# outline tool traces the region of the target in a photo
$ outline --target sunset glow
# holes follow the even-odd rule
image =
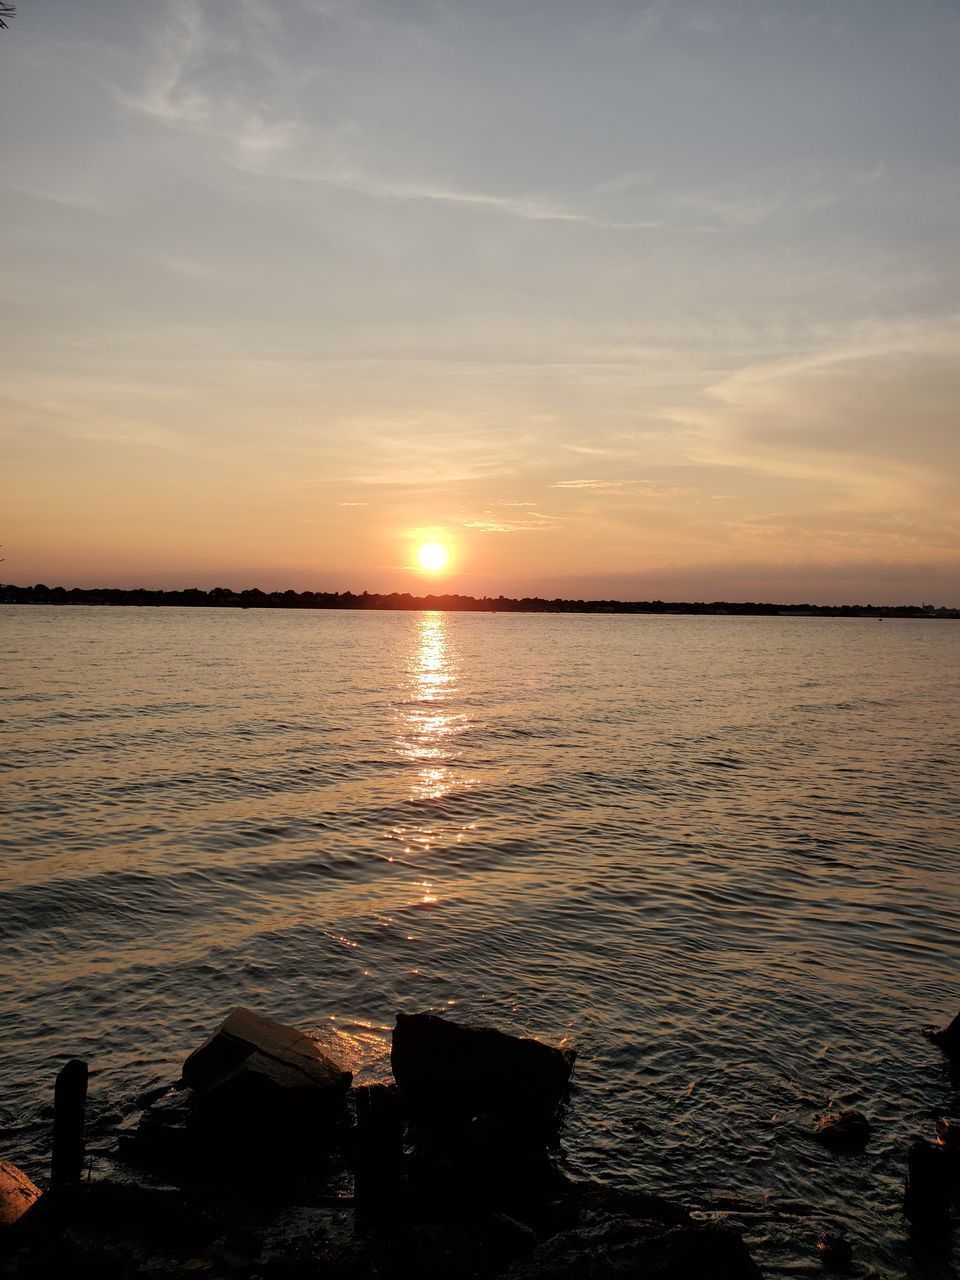
[[[446,567],[449,561],[449,552],[446,546],[436,541],[422,544],[417,550],[417,561],[422,570],[432,573],[439,573]]]
[[[7,448],[2,577],[11,584],[410,593],[436,574],[450,593],[577,598],[960,604],[956,407],[960,390],[956,216],[959,25],[952,5],[899,5],[680,0],[669,4],[441,5],[170,2],[123,6],[95,0],[89,5],[22,4],[0,40],[0,109],[19,123],[0,139],[4,224],[1,439]]]

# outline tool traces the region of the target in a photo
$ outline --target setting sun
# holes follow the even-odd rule
[[[449,560],[449,551],[444,545],[438,542],[430,542],[419,546],[417,553],[417,560],[422,569],[429,572],[438,572],[445,568]]]

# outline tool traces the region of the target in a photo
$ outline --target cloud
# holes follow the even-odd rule
[[[960,330],[956,325],[908,328],[875,339],[828,348],[800,358],[745,367],[710,387],[701,408],[677,415],[690,429],[688,453],[694,461],[805,481],[814,493],[833,495],[826,505],[878,511],[923,508],[955,501],[952,478],[960,472],[960,434],[956,427],[956,407],[960,399]]]
[[[139,86],[133,89],[114,86],[114,96],[121,105],[165,125],[194,132],[227,145],[230,152],[251,158],[289,149],[298,122],[272,105],[284,101],[278,81],[280,69],[269,53],[269,42],[254,38],[259,12],[247,2],[231,18],[243,28],[246,38],[232,43],[205,15],[197,0],[174,0],[168,8],[169,21],[154,31],[150,59]]]
[[[550,487],[564,490],[585,491],[602,495],[631,495],[641,497],[664,497],[677,495],[690,491],[683,486],[639,480],[629,481],[610,481],[587,479],[575,479],[555,482]]]
[[[515,520],[480,519],[465,521],[463,527],[476,530],[480,532],[493,533],[536,532],[555,530],[562,527],[563,522],[552,517],[533,512],[528,519]]]

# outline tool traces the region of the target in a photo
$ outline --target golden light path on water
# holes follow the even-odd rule
[[[460,662],[445,613],[434,611],[419,614],[409,653],[404,664],[405,685],[398,690],[396,735],[393,745],[397,755],[411,773],[406,796],[414,811],[423,814],[421,821],[393,828],[388,834],[401,843],[403,861],[411,864],[438,851],[441,836],[431,815],[432,806],[468,783],[452,767],[462,754],[455,741],[470,723],[467,713],[448,709],[458,693],[461,673]],[[353,1018],[347,1026],[332,1017],[333,1026],[321,1029],[319,1040],[362,1080],[388,1079],[386,1026]],[[427,909],[438,906],[441,900],[431,877],[402,882],[401,905]],[[470,824],[454,838],[459,842],[475,824]],[[409,934],[406,941],[416,944],[416,934]],[[392,917],[383,917],[384,923],[393,923]],[[451,1007],[456,1001],[449,999],[443,1003]],[[343,938],[345,945],[357,945]],[[410,971],[419,975],[419,966]],[[387,861],[399,861],[393,855]]]
[[[456,736],[464,729],[467,718],[463,712],[450,712],[449,701],[456,695],[459,678],[459,665],[451,642],[446,615],[441,612],[426,612],[419,616],[415,648],[408,663],[409,694],[402,704],[402,717],[397,740],[398,754],[415,769],[410,786],[410,799],[416,802],[435,802],[443,799],[461,784],[451,765],[459,754],[455,745]],[[431,822],[427,820],[404,832],[406,839],[405,853],[429,852],[437,839]],[[431,880],[423,880],[419,902],[428,906],[438,902]]]

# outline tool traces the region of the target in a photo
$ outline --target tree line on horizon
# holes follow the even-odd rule
[[[418,611],[422,610],[521,613],[718,614],[772,616],[803,614],[818,616],[886,617],[937,617],[960,618],[960,609],[922,605],[829,605],[718,601],[710,602],[593,600],[531,597],[477,597],[454,594],[369,593],[296,591],[290,590],[265,592],[256,587],[238,591],[225,587],[164,590],[156,588],[67,588],[40,583],[32,586],[0,585],[0,604],[30,604],[323,609]]]

